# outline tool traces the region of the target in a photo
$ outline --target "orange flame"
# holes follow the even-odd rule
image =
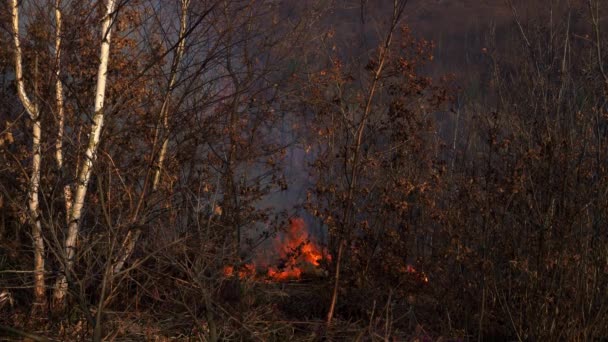
[[[321,248],[311,240],[303,219],[299,218],[290,219],[290,225],[285,233],[276,237],[273,242],[274,248],[280,259],[280,265],[268,267],[265,273],[269,280],[274,281],[285,281],[295,279],[300,279],[306,269],[315,268],[320,267],[320,263],[324,258],[331,262],[331,256],[327,254],[323,254]],[[255,277],[257,267],[253,264],[244,264],[238,273],[239,278]],[[226,277],[233,277],[235,272],[233,266],[225,266],[223,272]]]
[[[305,221],[301,218],[295,218],[290,220],[290,225],[287,231],[282,236],[277,236],[274,241],[274,245],[283,263],[282,267],[276,268],[271,266],[268,270],[268,277],[276,281],[282,281],[301,278],[303,271],[302,267],[319,267],[321,261],[324,257],[320,247],[315,244],[311,239],[305,227]]]
[[[240,279],[249,278],[254,277],[256,273],[256,269],[254,264],[246,264],[242,265],[238,272],[238,275]],[[223,267],[223,272],[225,277],[230,277],[234,276],[234,266],[230,265]]]
[[[268,270],[268,277],[276,281],[286,281],[292,279],[299,279],[302,274],[302,270],[298,267],[292,267],[288,269],[280,270],[274,267],[270,267]]]

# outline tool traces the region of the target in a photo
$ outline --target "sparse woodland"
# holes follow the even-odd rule
[[[416,0],[349,1],[194,0],[3,0],[0,4],[0,339],[80,341],[182,340],[213,341],[596,341],[608,339],[608,20],[608,6],[601,0],[504,1],[498,6],[501,20],[482,20],[467,29],[464,41],[436,41],[416,31]]]

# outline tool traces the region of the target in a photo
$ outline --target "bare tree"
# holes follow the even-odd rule
[[[32,167],[30,175],[28,194],[28,204],[30,221],[32,226],[32,237],[34,246],[34,275],[35,279],[34,290],[35,301],[39,305],[44,306],[46,302],[45,275],[44,276],[45,266],[44,252],[45,248],[40,218],[39,205],[39,194],[41,167],[41,137],[42,131],[39,107],[36,100],[28,96],[25,85],[23,72],[22,59],[22,53],[19,32],[19,11],[18,0],[11,0],[12,26],[12,32],[14,40],[14,61],[18,95],[20,100],[28,114],[32,124]]]
[[[62,36],[62,0],[55,0],[55,48],[55,108],[57,120],[57,134],[55,142],[55,157],[57,170],[60,175],[64,173],[64,160],[63,143],[65,127],[65,118],[64,99],[63,86],[61,78],[61,72],[62,66],[61,62]],[[70,185],[66,184],[63,191],[64,197],[66,214],[70,212],[72,199],[72,189]],[[69,224],[68,220],[65,224]]]
[[[177,49],[174,54],[171,66],[167,88],[160,111],[160,124],[158,124],[155,136],[155,142],[159,140],[161,141],[161,148],[159,153],[152,185],[152,190],[155,191],[158,187],[167,150],[168,142],[169,139],[167,135],[169,117],[168,113],[171,102],[171,99],[177,78],[179,65],[183,56],[186,43],[186,35],[188,12],[188,8],[190,4],[190,0],[181,0],[181,6],[180,29],[178,37],[178,44]]]
[[[108,0],[105,4],[105,14],[102,21],[101,30],[101,45],[95,95],[93,122],[90,128],[89,139],[76,182],[75,193],[69,214],[68,232],[65,241],[65,247],[62,273],[58,278],[56,282],[53,297],[54,307],[59,308],[65,304],[65,299],[68,289],[67,275],[72,271],[81,218],[88,185],[94,163],[97,157],[97,151],[100,141],[101,133],[104,121],[104,104],[106,89],[107,75],[110,53],[110,44],[113,25],[116,18],[117,0]]]
[[[362,112],[359,118],[353,120],[348,125],[354,129],[353,136],[353,141],[352,145],[346,148],[351,154],[348,159],[352,161],[347,167],[346,175],[348,183],[344,209],[342,216],[342,224],[338,247],[338,253],[336,262],[335,279],[332,297],[326,320],[327,325],[330,326],[333,318],[338,296],[340,276],[340,269],[345,246],[350,233],[349,231],[354,222],[353,208],[354,204],[354,193],[358,186],[358,179],[361,166],[360,161],[363,138],[368,126],[369,118],[372,112],[372,107],[382,74],[389,55],[392,41],[408,1],[406,0],[393,0],[393,11],[391,21],[383,43],[378,50],[378,57],[373,72],[371,82],[368,88]]]

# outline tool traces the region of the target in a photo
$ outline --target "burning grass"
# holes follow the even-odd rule
[[[273,249],[271,258],[276,261],[272,263],[266,262],[267,256],[256,255],[253,262],[244,264],[238,268],[238,275],[240,279],[250,278],[258,280],[274,282],[283,282],[293,280],[298,280],[307,274],[317,276],[327,274],[322,264],[331,262],[332,258],[315,239],[311,237],[302,218],[292,218],[286,231],[277,235],[272,242]],[[236,273],[234,265],[228,265],[223,268],[224,277],[234,277]]]

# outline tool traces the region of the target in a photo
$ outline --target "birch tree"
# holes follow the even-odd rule
[[[55,142],[55,157],[57,170],[60,174],[64,171],[63,152],[63,144],[65,125],[65,115],[63,99],[63,87],[60,76],[61,76],[61,55],[62,33],[62,23],[61,0],[56,0],[55,3],[55,59],[55,99],[57,123],[57,134]],[[71,186],[65,184],[64,189],[64,195],[66,214],[70,212],[72,196]],[[69,224],[69,219],[66,223]]]
[[[29,182],[28,193],[28,208],[29,216],[32,228],[32,234],[34,253],[34,295],[36,304],[44,306],[46,302],[45,279],[44,272],[45,266],[44,251],[45,249],[39,213],[39,196],[41,161],[41,133],[42,131],[39,108],[35,100],[28,96],[25,87],[22,62],[22,53],[19,32],[19,8],[17,0],[11,0],[12,24],[12,30],[14,45],[14,53],[15,75],[16,79],[18,96],[27,113],[32,123],[32,163]]]
[[[87,188],[96,157],[104,121],[104,102],[107,79],[107,73],[110,54],[110,47],[112,27],[115,19],[117,0],[108,0],[105,4],[105,14],[102,21],[101,34],[101,43],[95,98],[93,120],[89,134],[89,138],[84,157],[80,166],[75,187],[75,192],[68,217],[68,232],[64,243],[63,268],[61,274],[56,281],[53,299],[55,308],[63,307],[68,289],[68,274],[73,270],[75,251]]]
[[[177,77],[177,73],[179,65],[183,56],[186,41],[185,37],[187,25],[187,17],[190,0],[181,0],[181,13],[180,24],[179,41],[177,49],[174,55],[171,67],[167,89],[160,111],[160,118],[163,123],[157,126],[156,136],[158,140],[164,132],[165,137],[162,139],[162,143],[156,167],[152,186],[152,190],[156,191],[158,187],[167,150],[168,142],[167,132],[169,121],[168,114],[172,93],[176,83]]]

